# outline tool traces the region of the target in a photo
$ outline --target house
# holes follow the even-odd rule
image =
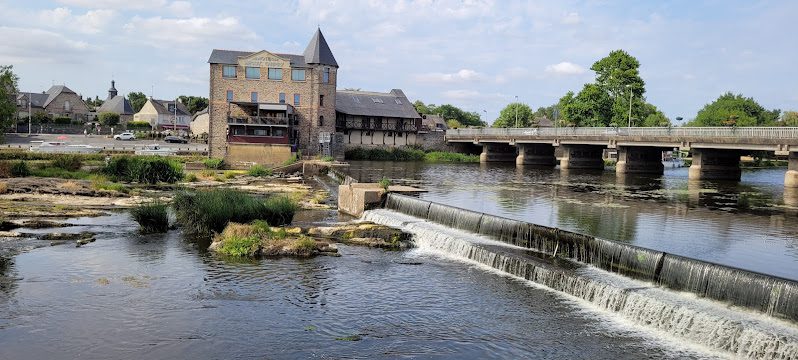
[[[417,112],[412,104],[400,89],[393,89],[388,93],[346,90],[337,92],[335,105],[336,113],[336,131],[343,133],[343,144],[353,146],[398,146],[417,145],[417,134],[421,128],[422,118]]]
[[[128,99],[121,95],[119,95],[115,87],[115,81],[111,80],[111,87],[108,91],[108,96],[102,105],[95,111],[99,114],[106,112],[115,113],[120,116],[120,123],[124,124],[133,119],[134,112]]]
[[[422,115],[422,121],[421,130],[429,132],[430,131],[445,131],[449,128],[445,120],[442,116],[438,115],[428,114],[424,114],[426,115]]]
[[[188,132],[191,115],[186,107],[178,101],[172,100],[157,100],[149,98],[140,111],[133,116],[134,121],[148,121],[154,129],[159,131],[170,130],[181,132]]]
[[[211,157],[222,157],[231,162],[256,162],[264,164],[278,164],[290,158],[292,151],[299,150],[306,155],[324,154],[342,156],[342,150],[335,142],[335,119],[336,89],[338,65],[321,31],[317,30],[302,54],[284,54],[263,50],[254,52],[213,49],[208,61],[210,69],[209,120],[209,151]]]
[[[22,92],[18,93],[16,100],[19,116],[24,117],[28,117],[28,109],[34,114],[38,112],[42,112],[54,117],[68,117],[74,120],[79,120],[83,121],[87,120],[89,109],[82,97],[64,85],[54,85],[48,90],[42,93]]]
[[[208,135],[209,129],[209,118],[208,107],[196,113],[192,118],[190,125],[190,131],[192,135],[197,136]]]

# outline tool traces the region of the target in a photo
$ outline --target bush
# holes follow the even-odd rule
[[[38,177],[58,178],[69,179],[88,179],[93,175],[88,172],[79,170],[75,171],[68,170],[60,168],[50,167],[45,167],[43,168],[35,169],[31,171],[31,175]]]
[[[116,113],[108,112],[103,112],[98,115],[98,121],[102,124],[106,126],[115,126],[119,124],[120,119],[120,115]]]
[[[26,177],[31,175],[31,171],[25,161],[18,161],[14,163],[13,163],[11,167],[11,175],[14,177]]]
[[[131,121],[126,124],[126,128],[129,130],[149,130],[153,127],[152,126],[148,121]],[[139,137],[137,133],[137,138]]]
[[[230,170],[231,171],[225,171],[224,174],[223,173],[225,179],[231,179],[236,178],[234,177],[238,175],[238,172]]]
[[[412,149],[406,149],[392,148],[388,149],[380,148],[374,148],[370,149],[362,148],[356,148],[345,151],[345,158],[348,160],[362,160],[385,161],[419,161],[424,159],[425,154],[422,150]]]
[[[67,117],[56,117],[53,121],[54,124],[63,125],[67,125],[71,124],[72,120],[71,118]]]
[[[70,154],[48,153],[44,153],[24,151],[13,150],[11,151],[0,151],[0,160],[54,160],[64,156],[78,157],[81,161],[100,160],[104,160],[106,155],[100,154]]]
[[[265,166],[259,165],[254,165],[249,168],[249,169],[247,173],[251,176],[256,177],[260,177],[271,176],[272,174],[272,170],[264,167]]]
[[[184,177],[184,181],[187,182],[194,182],[198,181],[198,178],[196,174],[192,173],[186,173]]]
[[[218,170],[223,168],[224,167],[224,163],[223,159],[215,158],[209,158],[204,160],[203,161],[204,165],[207,169],[211,169]]]
[[[214,233],[221,233],[230,222],[245,223],[260,219],[265,220],[271,225],[277,226],[290,223],[298,206],[293,200],[283,196],[275,196],[263,202],[252,196],[237,190],[229,189],[215,189],[207,191],[180,192],[175,195],[173,202],[178,221],[184,228],[185,233],[196,236],[209,237]]]
[[[109,176],[116,181],[138,182],[141,183],[154,184],[159,182],[174,183],[183,178],[183,165],[179,162],[175,160],[156,156],[139,156],[135,157],[125,156],[119,156],[112,159],[103,169],[103,173]]]
[[[82,166],[82,160],[80,156],[73,154],[64,154],[64,155],[57,157],[52,160],[50,165],[51,167],[74,171],[79,170]]]
[[[379,182],[380,187],[381,187],[386,191],[388,191],[389,186],[391,185],[391,181],[386,177],[383,177]]]
[[[160,202],[155,202],[151,203],[143,204],[131,209],[131,215],[136,222],[139,223],[141,232],[146,233],[164,232],[168,231],[169,223],[168,218],[168,214],[166,205]]]
[[[461,162],[474,163],[479,162],[479,155],[474,155],[458,153],[448,152],[430,152],[425,154],[424,160],[428,162]]]

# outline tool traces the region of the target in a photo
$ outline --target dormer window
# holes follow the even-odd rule
[[[175,104],[171,103],[169,104],[168,105],[168,110],[170,113],[174,113],[175,111]]]
[[[402,105],[402,103],[400,99],[396,98],[395,101],[397,105]]]
[[[384,103],[382,99],[378,98],[371,98],[371,100],[375,103],[380,103],[380,104]]]

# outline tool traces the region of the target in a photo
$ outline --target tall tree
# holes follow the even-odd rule
[[[129,100],[134,113],[138,113],[145,104],[146,104],[147,98],[145,94],[141,92],[132,92],[128,94],[128,100]]]
[[[494,122],[492,126],[496,128],[523,127],[531,127],[536,125],[534,121],[534,112],[529,105],[517,102],[515,102],[507,105],[501,110],[498,118]]]
[[[0,132],[5,133],[11,126],[15,120],[16,112],[16,96],[18,92],[18,76],[13,71],[13,66],[0,65]]]
[[[754,100],[753,98],[745,97],[741,94],[735,94],[727,92],[711,103],[705,105],[698,113],[695,119],[686,125],[689,126],[770,126],[775,125],[781,112],[779,109],[767,110]]]
[[[416,100],[413,104],[414,107],[416,111],[420,114],[433,114],[433,112],[435,108],[434,104],[425,105],[421,100]]]
[[[781,120],[784,125],[787,126],[798,126],[798,111],[785,111],[783,115]]]
[[[442,117],[447,120],[456,120],[463,126],[485,126],[485,124],[478,113],[474,112],[467,112],[455,106],[448,104],[434,107],[434,114],[440,115]]]
[[[192,96],[188,96],[182,95],[178,97],[179,101],[185,105],[188,109],[191,114],[194,114],[204,109],[208,106],[208,99],[204,97]]]

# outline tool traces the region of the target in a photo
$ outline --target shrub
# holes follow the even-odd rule
[[[379,181],[380,188],[381,187],[386,191],[388,191],[389,186],[391,185],[391,181],[388,178],[384,177]]]
[[[79,170],[82,166],[82,159],[79,155],[71,154],[65,154],[61,156],[56,157],[52,160],[50,165],[51,167],[74,171]]]
[[[129,130],[135,130],[133,129],[139,130],[143,129],[145,130],[149,130],[153,127],[152,126],[148,121],[131,121],[126,124],[126,128]],[[138,135],[137,133],[137,137],[138,139]]]
[[[99,122],[106,126],[115,126],[119,124],[120,119],[120,115],[116,113],[108,112],[103,112],[98,115],[98,118]]]
[[[92,183],[92,187],[96,190],[102,190],[115,191],[120,192],[127,193],[128,189],[123,184],[111,182],[103,175],[96,174],[89,177]]]
[[[54,124],[63,125],[67,125],[71,124],[72,120],[71,118],[67,117],[56,117],[53,121]]]
[[[213,169],[218,170],[223,168],[224,167],[224,163],[223,159],[215,158],[210,158],[203,160],[204,166],[205,164],[206,169]]]
[[[289,197],[284,195],[275,195],[275,196],[268,197],[264,203],[265,207],[265,216],[261,218],[267,221],[267,223],[273,226],[278,226],[290,224],[296,211],[299,209],[297,202]]]
[[[154,202],[152,203],[142,204],[131,209],[131,215],[136,222],[139,223],[141,232],[145,233],[166,232],[169,226],[168,214],[166,205],[160,202]]]
[[[424,160],[428,162],[463,162],[474,163],[479,162],[479,155],[474,155],[458,153],[448,152],[430,152],[425,154]]]
[[[260,177],[271,176],[272,174],[272,170],[264,167],[265,166],[259,165],[254,165],[249,168],[249,169],[247,173],[251,176],[256,177]]]
[[[189,182],[194,182],[198,181],[198,178],[196,174],[192,173],[186,173],[184,177],[184,181]]]
[[[216,175],[216,172],[212,170],[208,169],[204,169],[206,170],[202,170],[199,172],[199,176],[205,178],[209,179],[213,179]]]
[[[112,159],[103,169],[103,173],[118,181],[137,182],[141,183],[154,184],[159,182],[174,183],[183,178],[183,165],[176,160],[155,156],[143,156],[139,157],[119,156]]]
[[[17,161],[12,164],[11,169],[11,175],[14,177],[26,177],[31,175],[31,171],[25,161]]]
[[[224,178],[227,179],[232,179],[239,174],[235,171],[229,170],[231,171],[225,171],[224,174]]]
[[[348,160],[363,160],[386,161],[418,161],[424,159],[425,154],[422,150],[414,149],[404,149],[392,148],[388,149],[380,148],[374,148],[370,149],[362,148],[356,148],[345,151],[345,158]]]
[[[260,242],[260,238],[253,236],[246,237],[232,236],[226,236],[222,245],[217,250],[219,253],[231,256],[247,256],[257,252]]]

